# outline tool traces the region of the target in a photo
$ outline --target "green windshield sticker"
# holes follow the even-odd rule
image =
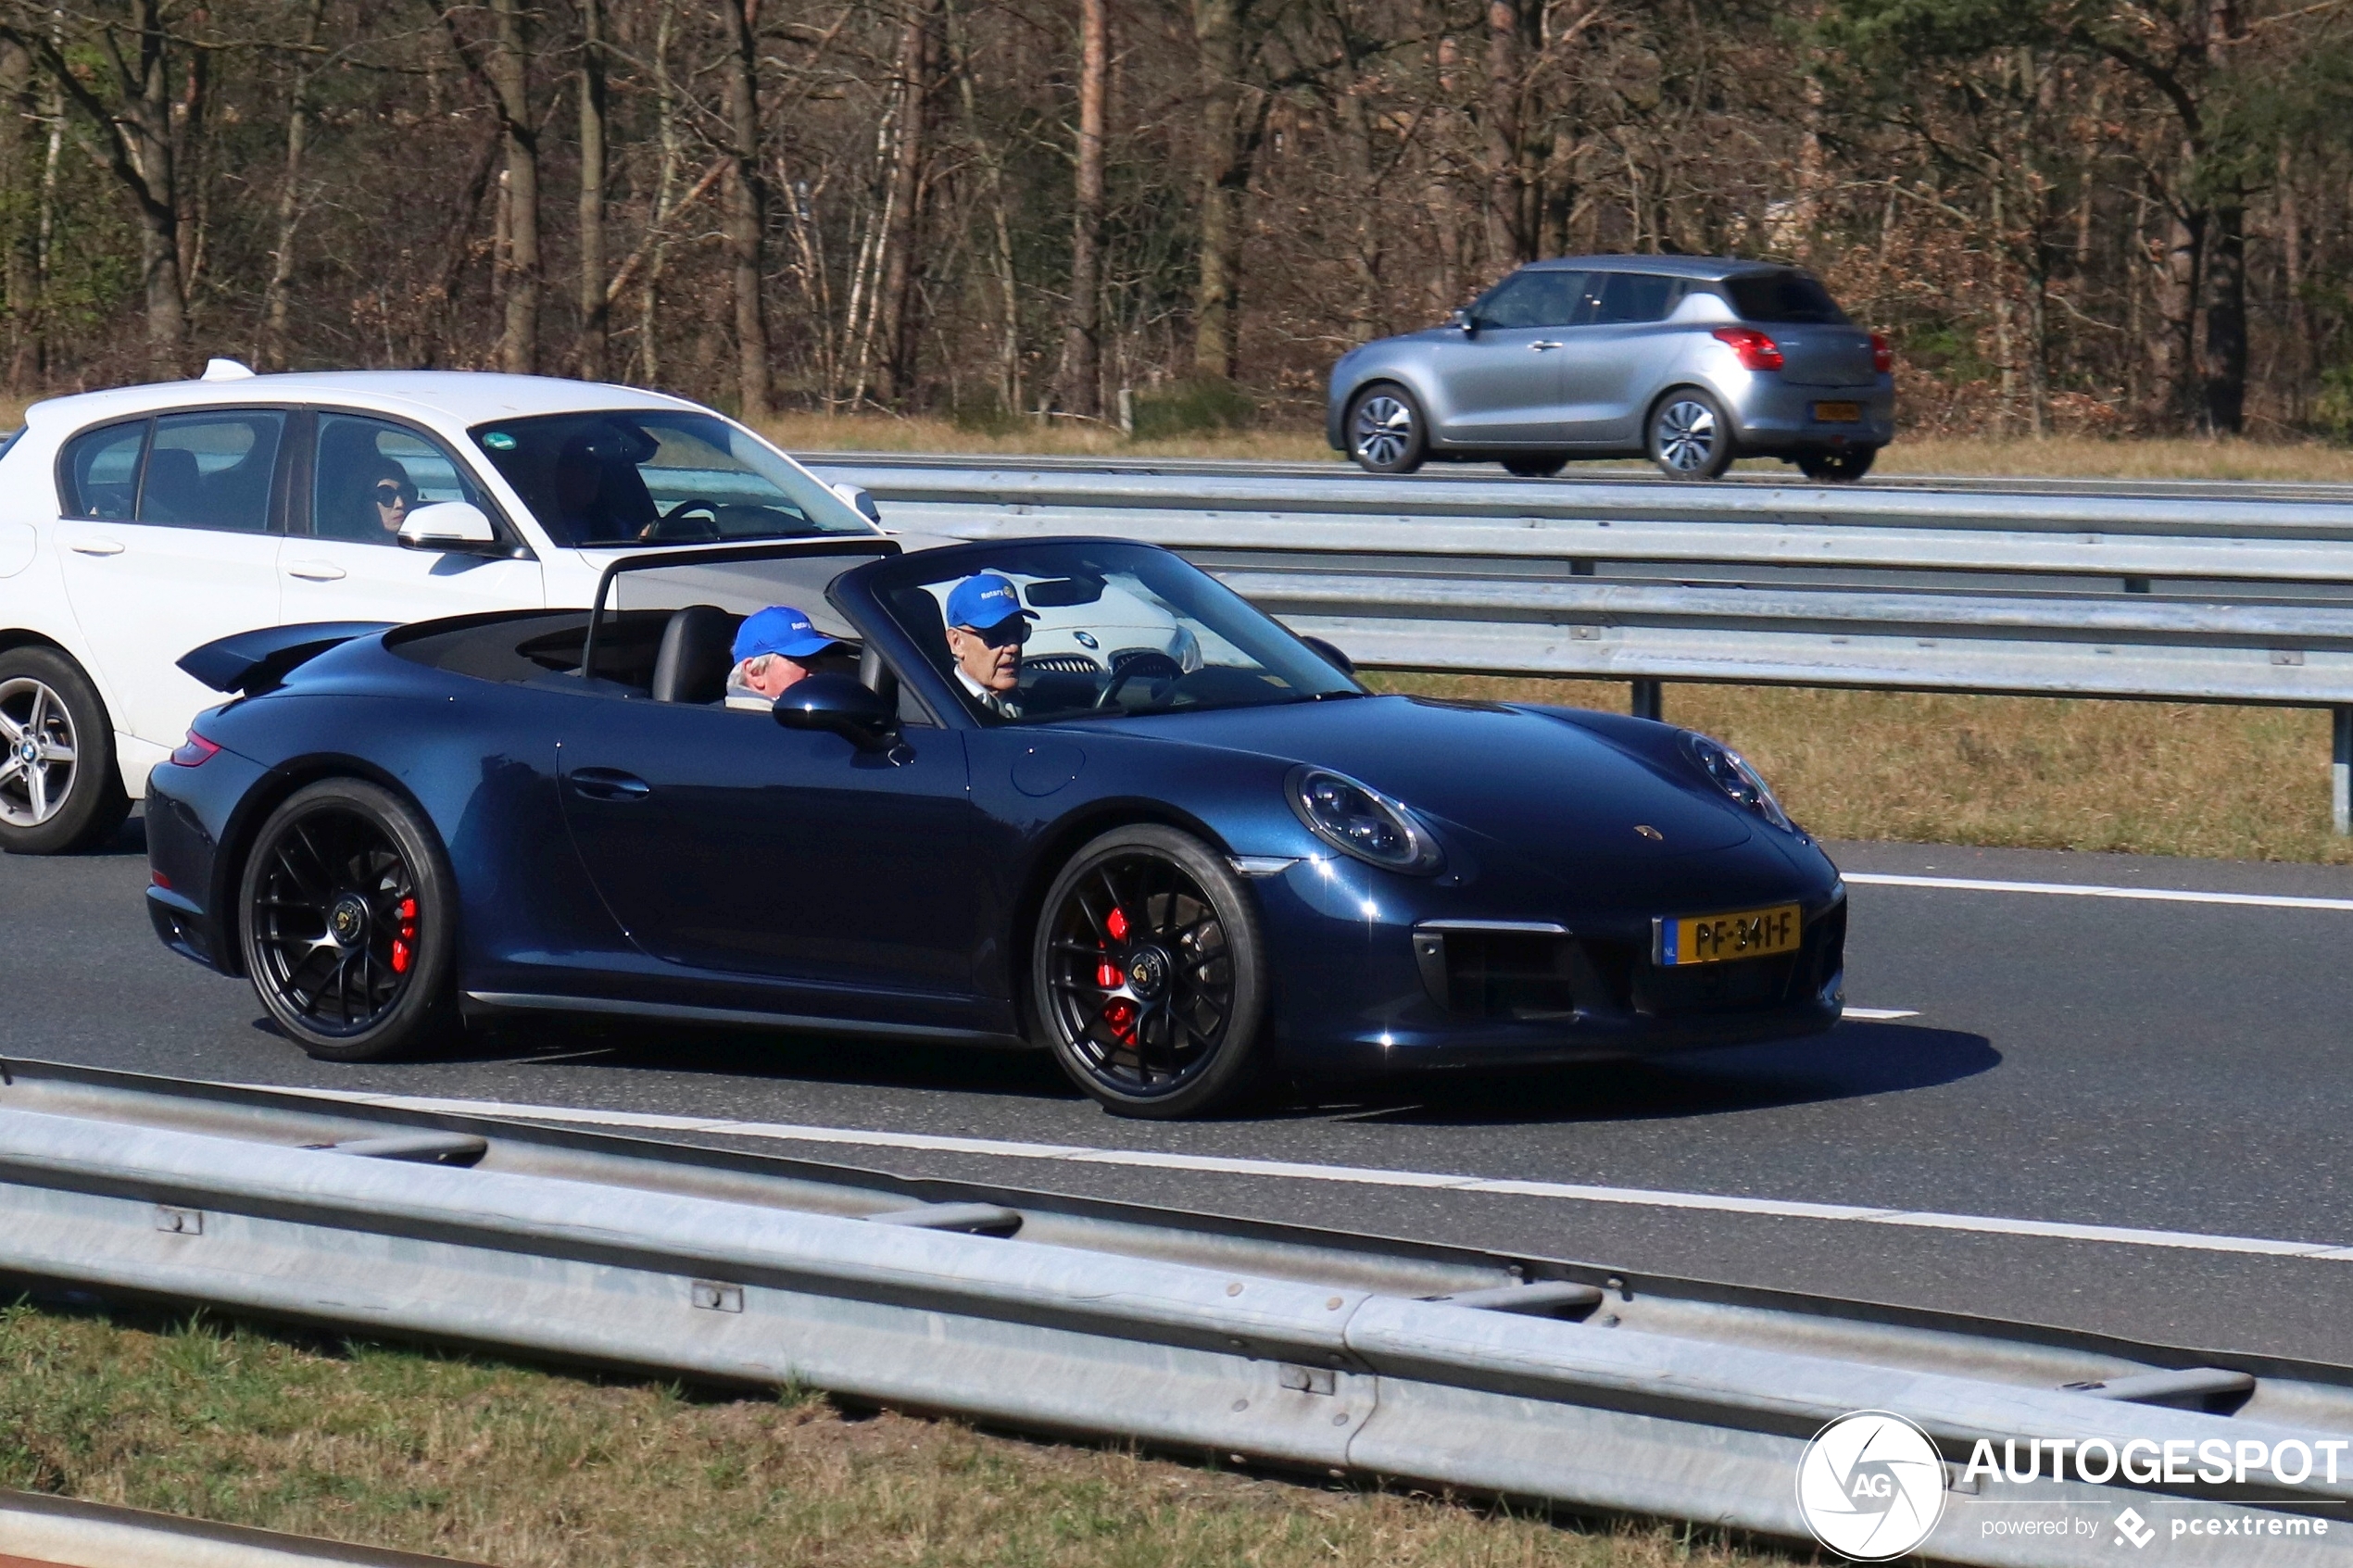
[[[512,435],[503,432],[491,432],[483,436],[483,445],[492,450],[504,452],[513,450],[518,443]]]

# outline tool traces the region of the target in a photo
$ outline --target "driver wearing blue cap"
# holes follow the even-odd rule
[[[849,645],[815,630],[808,615],[789,606],[770,606],[748,616],[737,631],[733,646],[734,665],[727,682],[726,706],[733,709],[769,710],[777,696],[812,672],[809,662],[832,651],[848,651]]]
[[[1020,718],[1020,708],[1013,694],[1018,689],[1023,646],[1026,643],[1036,614],[1024,607],[1013,582],[996,572],[982,572],[963,580],[949,594],[946,605],[947,639],[957,681],[983,709],[1000,717]]]

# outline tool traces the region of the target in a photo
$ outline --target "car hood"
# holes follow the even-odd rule
[[[1401,801],[1439,827],[1489,841],[1482,852],[1527,853],[1545,862],[1651,861],[1739,846],[1753,835],[1753,819],[1684,770],[1647,759],[1559,717],[1502,705],[1381,696],[1194,714],[1170,713],[1115,721],[1126,733],[1246,750],[1265,757],[1333,768]]]

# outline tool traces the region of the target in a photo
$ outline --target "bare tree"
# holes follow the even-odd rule
[[[1080,60],[1070,292],[1066,314],[1061,382],[1063,406],[1072,413],[1094,419],[1101,414],[1101,259],[1104,195],[1104,103],[1109,53],[1106,0],[1080,0]]]

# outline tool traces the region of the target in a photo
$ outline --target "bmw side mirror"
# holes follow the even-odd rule
[[[1350,657],[1331,642],[1316,636],[1302,636],[1301,640],[1328,662],[1353,677],[1356,672],[1356,668]]]
[[[772,712],[776,723],[787,729],[837,734],[858,750],[871,752],[888,751],[897,741],[898,731],[896,709],[886,698],[850,676],[839,674],[812,674],[794,684],[773,703]]]
[[[1458,308],[1449,314],[1448,323],[1462,332],[1466,337],[1475,336],[1478,329],[1477,319],[1467,308]]]
[[[435,550],[482,549],[497,544],[496,529],[488,516],[479,508],[465,501],[447,501],[416,508],[406,516],[396,536],[401,546]]]

